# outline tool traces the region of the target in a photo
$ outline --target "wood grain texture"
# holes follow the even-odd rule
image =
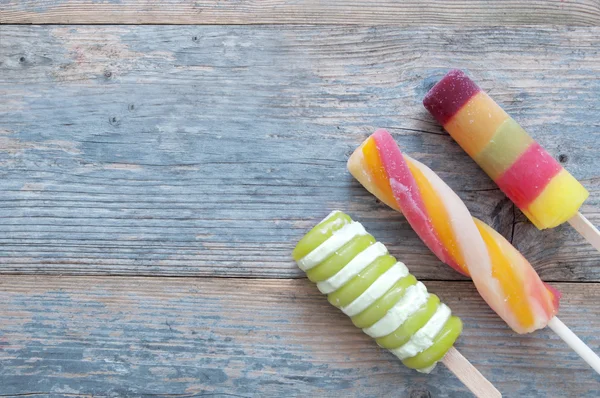
[[[428,376],[407,369],[390,353],[378,347],[337,310],[306,280],[241,280],[233,278],[177,278],[5,276],[0,279],[0,382],[3,394],[85,394],[97,396],[206,395],[248,397],[256,396],[435,397],[470,397],[465,388],[443,365]],[[549,329],[526,335],[515,335],[483,302],[470,282],[430,282],[427,288],[440,296],[465,323],[465,331],[455,346],[507,397],[597,397],[600,393],[600,378]],[[560,318],[596,351],[600,350],[600,310],[596,304],[600,299],[599,284],[555,284],[564,293]]]
[[[454,347],[451,347],[445,354],[440,362],[458,378],[476,397],[487,398],[501,398],[502,394],[488,379],[483,376],[479,370]]]
[[[36,0],[32,1],[14,0],[3,0],[0,21],[4,23],[47,24],[360,24],[365,25],[382,24],[405,25],[485,25],[490,26],[555,24],[566,25],[588,25],[598,26],[600,22],[600,2],[596,0],[563,1],[557,0],[528,1],[506,0],[499,1],[485,0],[469,0],[447,1],[442,0],[408,1],[382,0],[373,1],[359,0],[281,0],[259,1],[181,0],[158,1],[136,0]]]
[[[430,117],[420,103],[424,94],[451,67],[463,68],[556,157],[592,192],[582,211],[596,225],[600,224],[600,79],[600,28],[483,28],[241,27],[2,26],[0,77],[0,273],[7,274],[40,274],[188,275],[286,278],[302,276],[289,257],[294,244],[305,232],[332,209],[343,209],[360,221],[421,279],[461,279],[457,273],[439,263],[400,216],[377,202],[345,170],[346,157],[377,127],[389,128],[404,150],[434,169],[463,198],[474,215],[491,224],[513,242],[530,259],[545,281],[600,281],[599,254],[568,226],[541,232],[530,225],[497,188]]]

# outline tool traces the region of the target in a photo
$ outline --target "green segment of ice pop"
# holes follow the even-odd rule
[[[389,255],[385,255],[377,258],[364,269],[343,286],[334,292],[328,295],[328,299],[331,304],[339,308],[344,307],[348,305],[357,298],[373,283],[390,268],[397,262],[395,258]]]
[[[292,253],[292,257],[296,261],[301,259],[333,235],[334,231],[341,229],[346,225],[352,222],[352,219],[344,213],[340,212],[335,212],[328,218],[320,223],[309,231],[298,243]]]
[[[433,340],[433,344],[427,349],[421,352],[415,356],[402,361],[405,366],[414,369],[423,369],[429,367],[443,358],[446,353],[452,346],[462,331],[462,321],[457,316],[451,316],[440,331]]]
[[[351,319],[355,326],[362,328],[366,328],[371,326],[383,317],[402,297],[405,293],[407,288],[417,283],[417,279],[412,275],[410,274],[399,280],[381,297],[374,302],[366,309],[357,315],[352,317]]]
[[[317,266],[307,271],[307,277],[313,282],[318,282],[326,280],[338,272],[358,254],[376,242],[375,238],[371,235],[363,235],[354,238]]]
[[[381,347],[389,349],[394,349],[403,345],[409,341],[411,337],[415,333],[425,325],[437,310],[440,303],[439,299],[436,295],[432,294],[428,297],[428,301],[424,304],[401,325],[392,333],[386,336],[376,339],[376,341]]]
[[[508,118],[498,127],[493,137],[480,153],[473,158],[494,181],[503,174],[527,149],[534,141],[513,118]]]

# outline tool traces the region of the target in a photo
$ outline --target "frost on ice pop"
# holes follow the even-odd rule
[[[519,126],[503,109],[460,70],[452,70],[428,92],[423,101],[424,106],[461,146],[497,184],[504,193],[517,205],[536,227],[542,229],[556,227],[574,216],[589,194],[585,188]]]
[[[462,321],[457,317],[451,315],[451,310],[434,295],[428,293],[426,287],[410,274],[406,266],[389,254],[385,246],[368,234],[362,225],[340,211],[334,211],[304,236],[297,245],[292,254],[295,261],[322,293],[327,294],[329,302],[350,317],[353,323],[376,341],[382,347],[390,350],[408,367],[427,373],[444,357],[462,331]]]
[[[402,212],[418,235],[440,260],[472,278],[479,292],[484,299],[513,330],[519,333],[526,333],[545,327],[558,311],[559,292],[543,283],[528,261],[502,236],[484,223],[472,217],[461,199],[431,170],[419,162],[403,154],[389,133],[384,130],[378,130],[356,149],[348,161],[348,168],[352,175],[368,190],[389,206]]]

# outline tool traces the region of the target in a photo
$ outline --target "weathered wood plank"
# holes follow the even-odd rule
[[[340,396],[351,397],[414,396],[457,397],[470,396],[456,378],[441,365],[430,377],[410,371],[358,330],[306,280],[254,280],[195,278],[81,277],[6,276],[0,279],[0,384],[2,394],[65,393],[110,396],[139,396],[143,394],[233,394],[237,396]],[[597,397],[600,393],[600,378],[548,329],[524,336],[515,335],[488,309],[469,282],[428,282],[429,290],[438,294],[465,321],[465,330],[456,347],[508,397]],[[600,299],[600,286],[596,284],[557,284],[564,294],[561,318],[597,351],[600,347],[600,309],[596,304]]]
[[[441,0],[409,1],[379,0],[375,1],[355,0],[331,0],[327,1],[309,0],[236,1],[226,2],[215,0],[173,0],[167,1],[127,0],[98,1],[94,0],[3,0],[0,21],[5,23],[48,24],[287,24],[344,24],[445,25],[485,25],[490,26],[555,24],[568,25],[600,25],[600,2],[596,0],[563,1],[541,0],[524,2],[515,0],[492,1],[488,0],[463,0],[450,2]]]
[[[311,225],[334,208],[344,209],[360,220],[422,279],[459,279],[456,273],[438,263],[403,220],[364,191],[344,169],[348,154],[378,126],[390,129],[404,149],[432,167],[454,188],[475,214],[506,234],[530,258],[545,280],[600,280],[599,255],[567,226],[540,233],[527,223],[517,223],[513,232],[513,207],[495,186],[429,116],[420,103],[425,92],[450,66],[465,68],[554,155],[567,154],[566,167],[590,189],[591,197],[582,210],[592,221],[600,225],[600,80],[600,28],[459,28],[261,27],[62,27],[2,26],[0,81],[0,273],[195,275],[294,277],[302,275],[288,256],[295,242]]]

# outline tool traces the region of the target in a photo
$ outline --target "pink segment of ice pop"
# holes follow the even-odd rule
[[[436,235],[430,220],[426,213],[425,207],[414,179],[406,163],[396,161],[403,158],[398,146],[389,133],[385,130],[381,129],[376,131],[372,136],[377,143],[377,147],[380,151],[379,155],[384,167],[387,172],[390,184],[395,197],[400,198],[401,210],[417,234],[435,254],[439,259],[453,268],[462,273],[461,269],[451,257]]]
[[[501,190],[520,208],[526,208],[543,190],[554,176],[559,173],[562,168],[558,162],[551,156],[537,143],[533,143],[496,181]]]

